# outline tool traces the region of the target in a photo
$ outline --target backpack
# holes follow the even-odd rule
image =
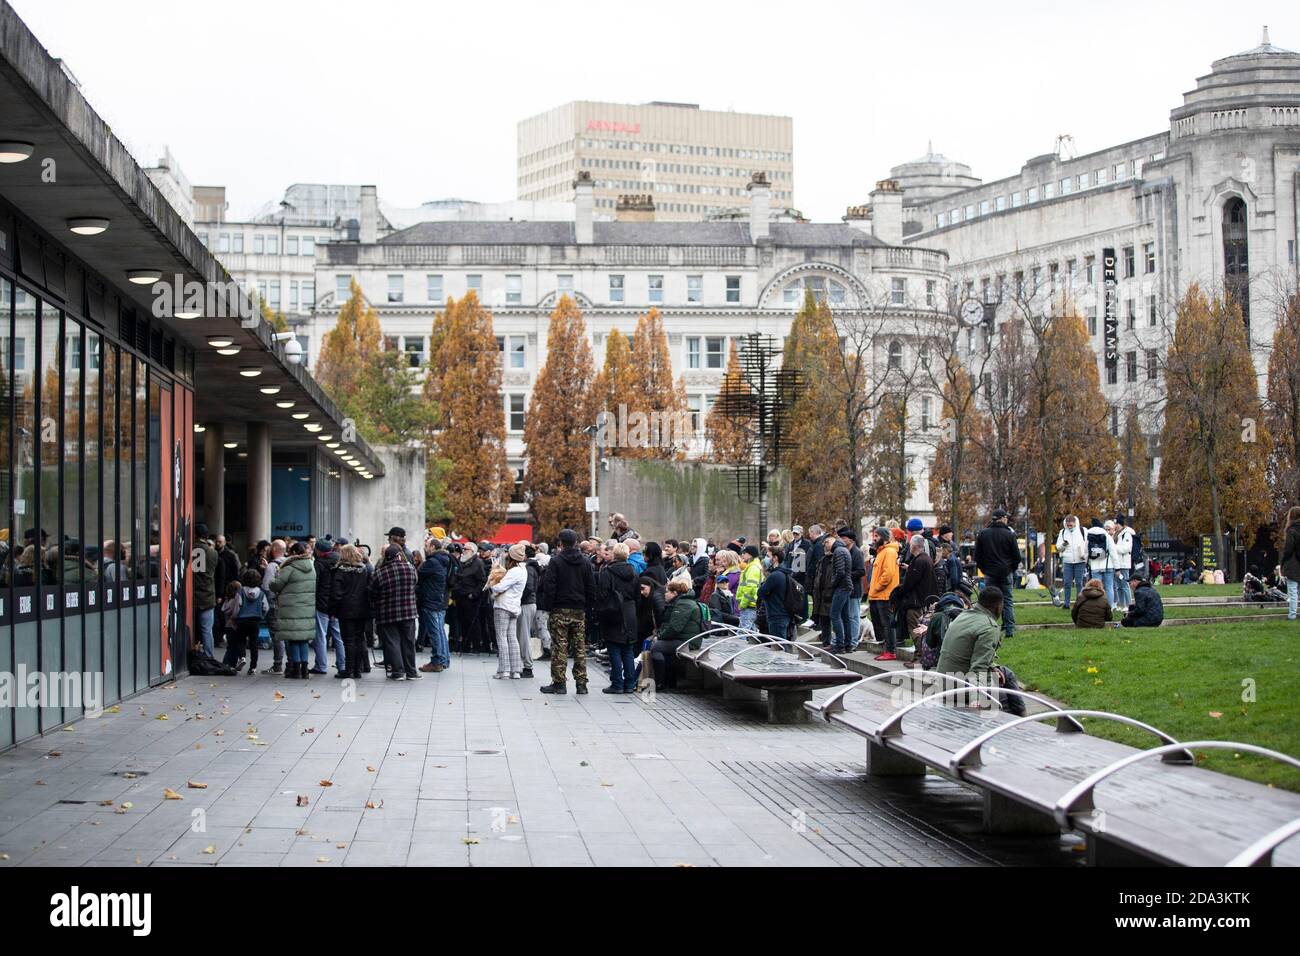
[[[220,662],[202,650],[196,650],[191,652],[188,663],[190,676],[233,676],[237,673],[233,667]]]
[[[1086,536],[1088,551],[1088,556],[1090,560],[1100,560],[1106,558],[1108,553],[1107,536],[1106,531],[1095,533],[1090,531]]]
[[[806,618],[808,609],[806,591],[804,585],[800,584],[792,573],[787,573],[785,592],[783,598],[783,604],[786,612],[794,623],[802,622]]]
[[[260,594],[255,598],[250,595],[249,590],[245,588],[240,590],[240,605],[235,620],[251,620],[262,621],[264,617],[262,607],[264,595]]]
[[[1148,557],[1145,552],[1142,545],[1140,532],[1132,532],[1132,541],[1131,564],[1133,572],[1138,572],[1144,570],[1148,561]]]
[[[695,601],[701,616],[701,630],[707,630],[711,620],[711,609],[703,602]]]

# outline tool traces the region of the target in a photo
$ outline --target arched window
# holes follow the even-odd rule
[[[1223,213],[1223,233],[1225,270],[1224,279],[1225,289],[1230,299],[1239,304],[1244,322],[1249,329],[1249,294],[1248,285],[1249,275],[1247,221],[1247,208],[1242,198],[1234,197],[1225,202]]]
[[[891,369],[901,369],[903,360],[903,347],[901,342],[894,340],[889,344],[888,357],[888,367]]]

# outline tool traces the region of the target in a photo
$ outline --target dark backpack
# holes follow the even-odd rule
[[[806,591],[805,587],[797,581],[793,573],[785,573],[786,584],[783,602],[786,612],[794,623],[802,622],[806,618],[808,609]]]
[[[1131,564],[1133,573],[1137,573],[1145,570],[1148,561],[1148,557],[1142,545],[1140,533],[1134,531],[1132,537],[1132,541]]]
[[[262,608],[264,593],[260,593],[256,598],[252,598],[247,589],[240,589],[240,604],[235,620],[255,620],[261,622],[264,617]]]
[[[1098,533],[1090,532],[1086,536],[1088,551],[1088,556],[1090,560],[1099,560],[1104,558],[1108,555],[1107,537],[1107,533],[1103,531]]]
[[[188,662],[190,676],[233,676],[237,673],[234,668],[218,661],[213,657],[200,650],[191,651]]]

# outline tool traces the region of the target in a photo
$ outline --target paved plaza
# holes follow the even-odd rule
[[[590,695],[552,698],[539,693],[539,681],[494,681],[495,658],[456,657],[451,670],[413,682],[386,682],[378,669],[356,685],[354,701],[344,701],[344,683],[327,676],[292,682],[273,675],[183,679],[0,755],[0,865],[235,865],[778,866],[1069,864],[1079,859],[1057,838],[992,841],[979,835],[979,798],[944,779],[866,781],[862,740],[820,722],[790,727],[768,726],[759,710],[724,702],[714,693],[604,696],[605,675],[593,667]]]

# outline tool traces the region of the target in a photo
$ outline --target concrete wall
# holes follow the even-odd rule
[[[607,515],[616,512],[624,514],[643,540],[704,536],[720,544],[742,533],[753,543],[765,536],[768,528],[760,528],[757,505],[738,498],[734,472],[729,467],[693,462],[640,461],[610,458],[608,469],[597,476],[600,501],[599,532],[603,536],[608,533]],[[780,470],[769,481],[769,527],[788,528],[791,518],[787,472]]]
[[[406,529],[408,547],[418,546],[421,541],[424,522],[426,459],[424,450],[392,445],[376,445],[371,448],[382,463],[385,475],[368,481],[354,475],[345,476],[342,498],[342,525],[348,538],[371,546],[377,556],[379,546],[386,542],[386,533],[391,526],[398,526]]]

